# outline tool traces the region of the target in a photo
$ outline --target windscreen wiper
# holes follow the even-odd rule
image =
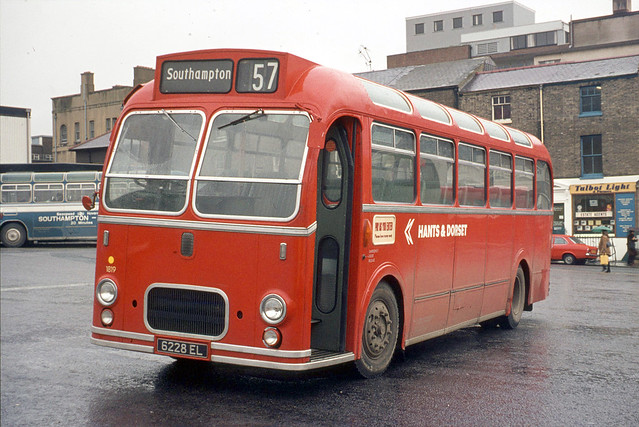
[[[257,109],[257,110],[242,117],[226,124],[219,127],[217,128],[221,130],[226,127],[233,126],[237,124],[242,123],[259,118],[260,117],[265,115],[265,113],[263,109]]]
[[[170,114],[163,109],[161,111],[174,125],[184,133],[190,137],[193,141],[197,143],[197,139],[194,137],[187,131],[174,120]]]

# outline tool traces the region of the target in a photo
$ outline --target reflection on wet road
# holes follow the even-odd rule
[[[89,344],[94,249],[89,247],[2,249],[1,269],[1,405],[2,425],[70,424],[75,425],[394,425],[585,425],[638,425],[639,414],[639,269],[617,268],[607,275],[592,267],[552,265],[550,297],[525,315],[519,327],[514,331],[467,329],[410,347],[380,379],[360,380],[349,366],[300,376],[284,376],[206,364],[176,362],[169,358],[97,347]]]

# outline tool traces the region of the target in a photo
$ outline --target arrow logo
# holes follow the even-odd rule
[[[413,218],[411,218],[408,222],[407,227],[406,227],[404,232],[408,245],[413,245],[413,240],[411,234],[411,229],[414,223],[415,219]]]

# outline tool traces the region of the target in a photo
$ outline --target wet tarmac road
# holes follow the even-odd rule
[[[1,314],[1,425],[29,425],[344,425],[365,426],[387,425],[410,426],[435,425],[639,425],[639,269],[614,268],[611,274],[599,273],[599,267],[552,265],[550,298],[525,314],[520,327],[513,331],[467,329],[408,348],[403,359],[395,361],[383,378],[360,380],[348,366],[301,377],[276,378],[251,375],[235,368],[174,362],[170,358],[99,347],[89,344],[94,248],[85,246],[43,246],[0,250]]]

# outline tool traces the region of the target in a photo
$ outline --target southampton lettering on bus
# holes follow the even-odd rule
[[[289,371],[305,371],[342,363],[353,363],[364,378],[383,374],[397,350],[457,329],[475,326],[515,329],[525,312],[548,296],[552,221],[552,166],[547,150],[535,136],[284,53],[268,51],[221,49],[158,56],[155,79],[130,94],[112,135],[100,195],[92,342],[102,346],[219,363]]]

